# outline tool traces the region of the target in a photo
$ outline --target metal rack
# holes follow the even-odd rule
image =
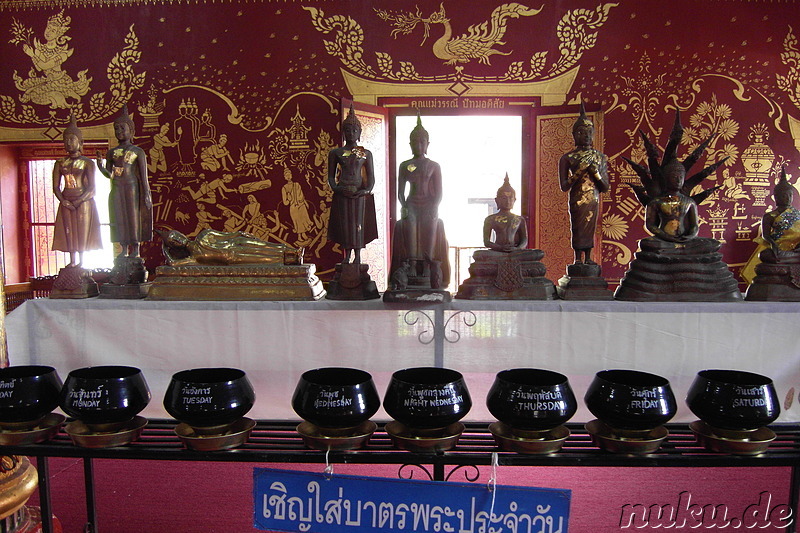
[[[63,429],[50,441],[29,446],[0,446],[0,454],[33,456],[37,458],[40,496],[44,533],[52,532],[48,457],[71,457],[83,459],[87,508],[87,532],[96,532],[96,515],[92,459],[163,460],[280,463],[327,463],[429,465],[433,468],[429,475],[433,480],[446,480],[445,467],[483,466],[492,464],[492,456],[498,449],[486,423],[468,423],[454,450],[435,453],[415,453],[396,449],[381,424],[364,449],[331,453],[307,448],[296,430],[297,421],[259,421],[247,442],[236,449],[212,452],[200,452],[187,449],[174,432],[175,420],[152,419],[137,441],[123,447],[92,449],[74,446]],[[568,424],[571,434],[558,453],[547,455],[526,455],[509,452],[498,452],[499,465],[515,466],[655,467],[792,467],[790,502],[793,517],[797,517],[800,488],[800,425],[780,424],[772,427],[778,436],[765,453],[754,456],[713,453],[700,446],[686,424],[668,424],[669,436],[656,453],[644,455],[624,455],[607,453],[594,445],[591,437],[581,424]],[[796,531],[796,521],[786,530],[791,533]]]

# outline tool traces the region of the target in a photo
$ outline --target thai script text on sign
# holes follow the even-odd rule
[[[462,533],[567,533],[571,490],[496,485],[491,492],[486,484],[424,481],[341,475],[254,468],[254,526],[259,530],[318,533],[351,532],[367,533],[392,531]]]

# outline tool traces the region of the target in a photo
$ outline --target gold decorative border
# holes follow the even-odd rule
[[[15,11],[32,9],[83,7],[110,7],[152,5],[189,5],[208,4],[210,0],[0,0],[0,11]],[[250,3],[297,3],[302,0],[246,0]],[[226,4],[239,4],[242,0],[211,0],[211,3]],[[303,0],[303,4],[327,3],[323,0]]]
[[[574,68],[552,79],[532,82],[516,82],[494,83],[478,82],[462,83],[464,89],[455,94],[452,89],[454,82],[438,83],[400,83],[376,81],[363,78],[351,73],[344,69],[340,69],[346,85],[355,101],[375,105],[380,97],[448,97],[460,96],[479,97],[495,97],[536,96],[541,97],[542,105],[549,106],[562,105],[566,103],[566,98],[578,74],[579,66]]]
[[[65,125],[56,127],[24,128],[0,127],[0,141],[5,142],[61,142]],[[89,139],[97,141],[107,141],[111,146],[115,146],[117,142],[114,132],[113,126],[113,122],[101,125],[81,127],[83,137],[87,140],[86,144],[89,144]]]
[[[16,11],[33,9],[83,7],[110,7],[148,5],[192,5],[209,4],[208,0],[0,0],[0,12],[7,11]],[[775,4],[773,3],[798,4],[800,0],[714,0],[714,3],[751,3],[755,4],[764,3]],[[327,4],[331,2],[324,0],[247,0],[247,3],[297,3],[301,2],[306,5],[313,4]],[[227,4],[234,4],[241,3],[241,0],[210,0],[210,3]]]

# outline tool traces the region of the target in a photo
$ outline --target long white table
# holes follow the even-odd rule
[[[541,367],[566,373],[580,400],[596,371],[607,368],[631,368],[667,376],[680,402],[676,422],[695,420],[682,400],[697,371],[708,368],[742,369],[773,377],[783,409],[779,422],[800,422],[800,408],[794,394],[800,387],[800,303],[658,303],[550,301],[540,302],[462,301],[411,309],[378,301],[358,302],[172,302],[141,300],[92,299],[80,300],[31,299],[9,315],[6,320],[10,364],[47,364],[56,367],[63,378],[73,368],[105,364],[135,365],[143,370],[154,397],[144,416],[166,418],[161,399],[173,372],[194,367],[232,366],[245,370],[257,391],[256,405],[248,416],[265,419],[296,419],[289,402],[301,372],[321,366],[347,366],[369,370],[382,394],[393,370],[414,366],[443,366],[463,372],[475,404],[466,420],[493,420],[485,406],[485,397],[497,371],[515,367]],[[589,421],[593,416],[582,406],[573,421]],[[389,419],[382,410],[375,419]]]

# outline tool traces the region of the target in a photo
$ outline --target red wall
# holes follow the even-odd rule
[[[292,2],[134,2],[121,8],[100,0],[64,2],[50,0],[31,10],[24,1],[5,2],[0,9],[0,141],[10,141],[33,128],[42,136],[53,135],[50,126],[64,127],[71,107],[83,128],[108,124],[127,100],[138,130],[136,142],[151,154],[159,128],[168,123],[167,144],[175,142],[180,128],[181,143],[163,148],[166,167],[151,172],[157,225],[192,233],[198,226],[198,203],[191,194],[226,173],[216,162],[203,168],[201,153],[225,134],[231,159],[224,158],[232,178],[225,186],[236,190],[202,203],[214,227],[222,229],[224,208],[242,217],[251,193],[267,218],[252,218],[241,228],[259,232],[267,239],[308,246],[306,261],[317,263],[319,271],[329,271],[340,256],[327,245],[320,247],[326,212],[325,153],[340,140],[338,100],[350,96],[341,70],[356,74],[374,84],[403,85],[408,97],[435,83],[497,84],[506,88],[525,81],[546,81],[577,68],[575,83],[565,88],[564,103],[586,99],[604,110],[605,151],[612,163],[612,186],[603,211],[602,258],[606,277],[621,278],[643,232],[642,212],[626,183],[635,178],[621,157],[643,158],[638,129],[664,145],[676,105],[682,109],[688,144],[680,150],[682,155],[712,130],[717,132],[710,159],[730,156],[729,162],[705,183],[724,186],[702,209],[701,235],[722,239],[725,259],[737,274],[756,248],[757,222],[770,203],[770,183],[781,164],[786,164],[792,184],[798,181],[798,145],[791,133],[790,117],[800,117],[800,74],[795,30],[800,31],[798,3],[751,0],[623,0],[615,4],[583,0],[554,1],[531,4],[529,12],[491,16],[500,4],[474,1]],[[46,57],[44,27],[60,11],[69,19],[66,46],[70,57],[55,55],[56,68],[42,66]],[[285,183],[284,168],[302,185],[309,215],[294,221],[280,194]],[[150,267],[161,261],[158,243],[145,248]],[[484,55],[448,63],[447,59],[484,46]],[[446,17],[452,29],[450,48],[442,47]],[[201,117],[208,110],[212,130]],[[24,50],[26,41],[39,66]],[[552,176],[530,176],[532,180],[556,179]],[[69,77],[55,82],[59,69]]]

